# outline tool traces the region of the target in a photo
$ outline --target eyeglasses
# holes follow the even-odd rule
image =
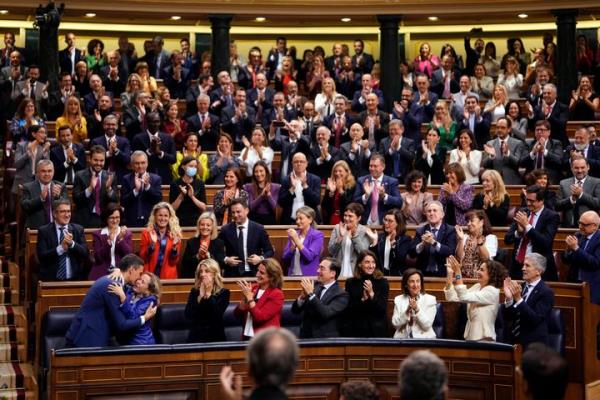
[[[585,227],[597,225],[594,223],[585,223],[580,221],[578,224],[579,224],[579,226]]]

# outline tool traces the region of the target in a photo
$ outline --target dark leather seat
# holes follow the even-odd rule
[[[565,352],[565,326],[561,310],[558,308],[553,308],[548,322],[549,338],[549,346],[559,353],[564,356]]]
[[[41,357],[40,364],[42,369],[46,369],[49,367],[50,357],[50,353],[52,349],[60,349],[65,348],[65,336],[78,309],[74,308],[59,308],[47,312],[42,319],[40,351]]]
[[[444,338],[445,334],[444,331],[444,323],[445,323],[443,307],[443,303],[439,302],[438,302],[436,306],[436,315],[433,324],[432,329],[433,329],[435,333],[437,338],[440,339]]]
[[[154,325],[155,337],[157,343],[166,344],[171,344],[186,343],[192,323],[192,322],[185,317],[185,310],[186,304],[163,304],[158,308]]]

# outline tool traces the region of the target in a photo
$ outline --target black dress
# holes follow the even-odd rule
[[[200,245],[200,237],[193,237],[187,241],[185,249],[183,254],[181,266],[178,276],[183,279],[186,278],[194,278],[196,269],[200,261],[198,258],[198,252]],[[210,254],[210,258],[214,259],[219,265],[222,272],[225,266],[224,261],[225,255],[224,242],[218,238],[210,240],[208,251]]]
[[[570,121],[591,121],[595,120],[595,114],[594,110],[589,107],[583,100],[578,100],[575,104],[574,108],[570,111],[569,118]],[[593,93],[589,99],[592,103],[598,96]]]
[[[498,226],[507,226],[507,216],[508,216],[509,208],[510,208],[510,198],[508,194],[506,195],[500,206],[497,207],[496,206],[490,207],[484,210],[484,194],[483,193],[480,193],[475,196],[473,200],[472,208],[474,209],[484,210],[490,222],[491,225],[495,227],[498,227]]]
[[[364,277],[360,278],[351,278],[346,280],[345,289],[349,294],[350,299],[346,312],[343,332],[343,336],[348,337],[388,337],[387,306],[388,302],[389,284],[386,278],[376,279],[372,277]],[[363,284],[366,279],[372,280],[374,298],[364,301],[361,300],[363,291]]]
[[[376,244],[369,249],[376,254],[378,259],[377,266],[378,264],[385,276],[401,276],[407,267],[406,261],[412,242],[412,238],[406,235],[401,235],[396,237],[394,243],[391,243],[390,250],[389,261],[388,265],[389,269],[384,269],[386,234],[384,233],[379,233],[378,240]]]
[[[176,211],[176,215],[179,220],[180,226],[184,227],[191,226],[196,226],[198,217],[200,216],[200,210],[189,197],[190,196],[185,195],[179,207]],[[206,203],[206,195],[204,182],[202,180],[194,178],[191,184],[192,188],[193,188],[195,197],[202,202]],[[171,183],[170,187],[169,200],[171,204],[175,201],[181,192],[180,186],[186,185],[180,177],[179,179]]]
[[[189,295],[185,310],[185,316],[192,324],[188,338],[188,343],[226,341],[224,330],[223,315],[229,304],[230,294],[230,290],[223,288],[217,293],[209,297],[198,302],[199,290],[195,288],[192,288]]]

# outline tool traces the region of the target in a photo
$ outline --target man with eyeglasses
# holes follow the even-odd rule
[[[592,177],[588,175],[590,168],[588,161],[582,156],[578,155],[573,158],[571,164],[572,177],[564,179],[560,182],[558,198],[556,210],[563,212],[562,218],[562,226],[568,228],[575,227],[580,215],[590,210],[596,211],[600,210],[600,179]]]
[[[565,240],[567,250],[564,254],[564,261],[570,265],[568,280],[571,282],[587,282],[590,286],[591,302],[600,305],[600,235],[598,232],[600,225],[600,217],[596,211],[586,211],[579,217],[579,231],[573,235],[568,235]]]
[[[286,225],[293,225],[295,221],[296,212],[300,207],[307,206],[316,210],[320,203],[321,199],[320,195],[321,185],[321,179],[317,176],[307,171],[308,163],[306,154],[311,154],[308,152],[296,152],[292,158],[292,171],[287,175],[282,177],[278,200],[278,204],[282,206],[281,224]]]
[[[83,228],[79,225],[70,223],[71,217],[71,205],[69,199],[59,199],[52,204],[53,222],[38,228],[37,254],[39,262],[39,279],[43,281],[72,281],[85,279],[83,269],[85,261],[89,257]]]
[[[546,258],[546,267],[543,273],[543,280],[556,281],[558,277],[552,249],[552,244],[559,225],[559,214],[549,209],[544,206],[545,189],[537,185],[533,185],[526,188],[526,198],[527,208],[517,211],[514,220],[504,238],[506,244],[514,244],[513,258],[510,270],[510,276],[515,279],[521,279],[521,272],[524,260],[530,253],[538,253]]]
[[[528,153],[521,158],[519,166],[526,169],[526,174],[535,169],[545,168],[548,172],[549,184],[557,185],[562,177],[562,165],[563,147],[560,141],[551,138],[550,123],[545,120],[541,120],[535,123],[535,140],[529,140],[527,143],[528,149]]]

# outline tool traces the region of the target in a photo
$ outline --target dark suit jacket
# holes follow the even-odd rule
[[[304,136],[294,143],[290,142],[289,137],[281,135],[280,130],[277,128],[275,138],[271,139],[270,142],[271,148],[275,151],[281,151],[281,162],[280,179],[282,175],[289,175],[292,169],[292,158],[295,153],[300,152],[309,155],[310,153],[310,147],[308,138],[304,137]],[[286,172],[283,169],[285,160],[288,160]]]
[[[590,167],[589,175],[594,176],[592,177],[600,178],[600,147],[596,145],[590,144],[588,147],[587,155],[586,159],[589,163]],[[577,151],[573,144],[569,144],[564,150],[563,155],[563,171],[567,172],[567,176],[572,176],[571,167],[571,152],[576,151],[581,154],[584,152],[580,151]]]
[[[247,247],[244,253],[246,258],[253,254],[269,258],[274,255],[273,247],[263,226],[252,221],[249,221],[246,243]],[[237,257],[243,261],[242,253],[239,245],[237,228],[235,223],[231,222],[223,226],[219,234],[219,238],[224,242],[225,248],[225,255],[228,257]],[[242,276],[244,272],[244,264],[243,262],[237,267],[226,266],[223,272],[225,277],[231,277]],[[256,273],[256,266],[249,264],[253,274]]]
[[[49,223],[39,228],[38,232],[37,253],[39,264],[39,279],[42,281],[57,281],[57,275],[59,263],[59,258],[56,249],[59,244],[59,239],[56,232],[56,227],[55,223]],[[89,256],[83,227],[76,224],[68,224],[68,231],[73,234],[74,245],[66,251],[70,262],[72,276],[69,280],[82,280],[86,279],[84,272],[85,264],[88,260]]]
[[[114,178],[112,182],[112,192],[109,193],[106,189],[106,184],[108,177],[108,171],[102,171],[100,177],[101,186],[100,197],[100,213],[94,213],[93,210],[95,203],[95,199],[93,190],[89,197],[86,197],[86,190],[90,184],[91,176],[91,170],[87,168],[76,173],[73,189],[73,201],[76,206],[73,221],[81,225],[86,228],[96,228],[101,226],[101,210],[106,209],[107,205],[112,202],[114,203],[118,202],[117,182]]]
[[[431,80],[431,90],[437,94],[441,99],[444,91],[444,78],[442,68],[439,68],[433,72]],[[453,93],[460,91],[459,81],[460,77],[460,72],[457,68],[453,70],[454,76],[450,81],[450,92]]]
[[[83,99],[83,104],[85,112],[88,115],[93,115],[94,110],[97,108],[97,100],[93,92],[86,94]],[[111,96],[111,100],[113,97],[113,93],[106,90],[105,95]],[[81,94],[81,90],[78,89],[78,90]]]
[[[119,96],[125,91],[127,82],[128,75],[124,68],[118,65],[118,78],[113,80],[110,76],[110,67],[111,66],[107,65],[103,67],[102,66],[100,74],[102,76],[103,84],[106,90],[112,93],[116,96]]]
[[[185,249],[182,258],[181,266],[178,275],[178,277],[182,279],[195,277],[195,272],[200,260],[197,258],[200,245],[200,239],[197,237],[193,237],[187,241]],[[227,267],[224,263],[225,253],[224,243],[219,237],[211,240],[208,248],[211,258],[217,261],[222,271]]]
[[[378,207],[377,206],[378,211],[379,221],[382,222],[384,214],[387,210],[394,208],[402,209],[403,201],[398,188],[398,181],[394,178],[384,175],[382,176],[382,184],[385,188],[385,192],[388,196],[386,201],[383,196],[379,196]],[[365,211],[362,217],[361,223],[366,224],[368,220],[371,209],[371,196],[368,197],[366,203],[363,200],[364,190],[363,185],[366,180],[372,181],[371,175],[368,175],[358,178],[355,190],[354,201],[363,205]]]
[[[186,121],[188,125],[188,132],[197,132],[199,135],[199,145],[203,151],[208,150],[212,151],[216,149],[216,142],[217,142],[220,129],[220,121],[218,117],[212,114],[208,113],[208,117],[210,118],[210,128],[203,131],[199,113],[195,113],[187,118]]]
[[[272,88],[266,86],[264,100],[261,105],[263,114],[264,115],[273,107],[272,103],[275,92]],[[254,88],[247,90],[247,95],[246,102],[248,106],[254,108],[252,109],[258,110],[259,103],[257,103],[258,93],[258,88]]]
[[[433,164],[430,166],[425,158],[423,158],[423,151],[420,146],[417,150],[417,156],[414,164],[414,168],[424,173],[426,180],[431,176],[431,184],[436,185],[442,185],[445,181],[444,169],[445,159],[445,153],[444,149],[437,145],[436,151],[432,156]]]
[[[389,259],[389,270],[384,269],[385,250],[386,238],[386,233],[379,233],[376,245],[369,248],[377,255],[378,263],[377,263],[384,275],[395,276],[402,276],[402,274],[407,267],[406,261],[412,245],[412,238],[408,236],[404,235],[397,236],[394,242],[391,243]]]
[[[358,153],[353,153],[354,158],[352,160],[350,157],[352,150],[352,142],[349,141],[342,144],[340,148],[340,160],[343,160],[347,162],[349,166],[354,177],[358,177],[363,176],[369,174],[369,169],[370,157],[374,154],[376,150],[376,146],[369,146],[370,154],[367,158],[363,148],[361,147]]]
[[[374,135],[377,146],[378,146],[382,139],[388,136],[388,124],[390,120],[388,114],[378,109],[377,114],[380,120],[380,127],[374,129]],[[365,127],[368,114],[368,110],[363,110],[358,116],[358,121],[364,128],[365,126],[363,139],[368,139],[368,127]]]
[[[160,176],[163,184],[171,184],[172,178],[171,165],[176,162],[176,151],[174,142],[171,136],[162,132],[158,133],[161,142],[160,147],[164,154],[162,158],[154,154],[148,155],[148,172],[156,174]],[[150,149],[150,139],[147,132],[141,132],[135,136],[132,142],[132,151],[140,150],[145,152]]]
[[[295,222],[295,216],[291,216],[294,201],[296,194],[290,193],[290,175],[282,176],[281,185],[279,192],[278,203],[282,207],[281,224],[286,225],[293,225]],[[308,206],[316,210],[320,203],[321,197],[320,198],[321,182],[319,177],[308,172],[306,172],[307,178],[307,187],[302,192],[304,200],[304,205]]]
[[[58,55],[59,57],[59,61],[60,71],[66,71],[70,74],[73,67],[71,59],[68,52],[66,48],[59,51]],[[75,55],[74,60],[76,65],[80,61],[84,60],[80,50],[75,48]]]
[[[190,78],[190,70],[184,67],[181,72],[181,79],[178,81],[175,80],[173,76],[173,69],[172,64],[164,69],[162,74],[164,81],[165,86],[169,89],[170,93],[172,99],[184,99],[189,82]]]
[[[266,399],[273,400],[288,400],[287,394],[281,388],[277,387],[269,386],[264,387],[258,387],[253,390],[248,400],[262,400]]]
[[[232,136],[236,150],[239,150],[243,147],[242,136],[245,136],[250,139],[252,129],[254,128],[256,121],[256,113],[253,107],[247,107],[246,111],[247,113],[247,117],[234,123],[232,119],[235,115],[235,106],[222,108],[221,117],[221,129]]]
[[[308,170],[313,174],[318,176],[322,181],[326,181],[328,177],[330,177],[333,165],[340,159],[340,151],[334,147],[330,145],[328,147],[328,151],[331,157],[329,160],[324,161],[320,164],[317,163],[317,160],[321,157],[321,153],[319,145],[315,143],[310,147],[309,161],[309,165]]]
[[[362,103],[360,101],[362,94],[362,88],[354,92],[351,108],[355,112],[359,113],[366,110],[366,102]],[[382,108],[385,104],[384,101],[383,92],[378,89],[372,89],[372,93],[375,93],[377,96],[379,101],[378,104],[378,108]]]
[[[431,226],[427,222],[424,226],[417,228],[411,247],[409,254],[413,257],[417,258],[417,266],[424,274],[434,276],[446,276],[446,258],[451,255],[455,254],[457,242],[455,227],[442,222],[437,235],[436,241],[441,245],[439,251],[434,249],[428,245],[424,247],[421,253],[417,253],[417,245],[421,243],[423,233],[431,231]],[[433,273],[425,272],[428,266],[430,254],[433,255],[437,268],[437,272]]]
[[[340,132],[340,143],[342,144],[351,140],[349,134],[349,130],[352,124],[356,122],[356,118],[352,116],[347,113],[344,113],[345,119],[345,123]],[[335,146],[336,126],[335,122],[336,120],[336,114],[334,113],[324,118],[323,124],[331,130],[330,144]],[[316,128],[311,137],[311,141],[314,142],[316,141]]]
[[[483,150],[483,145],[487,143],[490,139],[490,133],[491,113],[483,113],[481,116],[481,121],[478,121],[475,117],[474,129],[473,133],[476,141],[478,150]],[[471,130],[470,129],[469,121],[464,119],[464,116],[461,116],[456,131],[458,133],[465,129]]]
[[[412,171],[416,153],[415,142],[408,138],[402,136],[400,143],[400,150],[391,149],[391,139],[389,136],[382,139],[379,145],[378,152],[385,156],[385,169],[384,174],[396,178],[400,184],[403,184],[408,173]],[[399,171],[398,176],[394,172],[394,163],[398,163]],[[390,154],[390,150],[392,150],[392,154]]]
[[[404,136],[414,140],[417,144],[423,139],[420,131],[422,123],[430,123],[433,117],[435,106],[438,100],[438,97],[434,92],[428,92],[429,103],[424,105],[419,103],[420,96],[418,92],[415,93],[413,101],[408,111],[404,113],[403,120],[405,128]]]
[[[538,219],[535,227],[529,230],[526,234],[532,246],[532,251],[540,254],[547,258],[547,262],[546,269],[543,275],[543,280],[554,281],[558,280],[557,270],[555,265],[552,246],[548,245],[554,242],[553,241],[559,226],[559,216],[556,212],[544,207]],[[517,225],[514,221],[510,227],[504,238],[506,244],[514,244],[513,259],[510,271],[511,278],[520,279],[522,276],[521,269],[522,265],[515,260],[523,236],[517,238],[515,234],[517,230]]]
[[[145,122],[144,122],[140,112],[136,107],[130,104],[130,105],[124,108],[122,112],[122,120],[125,126],[126,131],[127,139],[132,142],[136,134],[143,131],[145,126]],[[146,114],[150,111],[146,106]]]
[[[356,54],[352,56],[352,64],[355,70],[357,70],[364,74],[365,73],[371,73],[372,69],[374,65],[374,59],[372,55],[363,52],[361,56],[360,63]]]
[[[126,226],[131,227],[141,227],[146,226],[147,220],[154,205],[162,200],[161,186],[162,182],[160,176],[150,173],[150,189],[146,190],[142,189],[138,196],[134,195],[135,184],[134,177],[134,172],[124,176],[121,185],[120,200],[122,206],[125,210],[124,214],[125,218]]]
[[[266,132],[268,131],[272,121],[276,120],[277,115],[276,114],[276,109],[273,107],[263,112],[263,116],[262,121],[256,121],[261,123]],[[284,107],[283,117],[285,121],[290,122],[298,117],[296,110],[292,108]]]
[[[517,316],[520,315],[520,335],[518,339],[513,337],[511,338],[513,343],[517,342],[522,344],[526,348],[530,343],[539,342],[549,345],[548,321],[554,305],[554,295],[551,289],[542,280],[536,285],[526,301],[521,302],[518,307],[510,306],[509,307],[503,306],[505,320],[509,322],[509,329],[505,329],[509,337],[511,336],[512,327]]]
[[[561,143],[564,148],[570,144],[566,131],[566,126],[569,115],[568,106],[561,103],[557,100],[549,117],[545,118],[545,103],[541,102],[539,106],[535,108],[533,118],[529,119],[529,129],[534,130],[536,121],[547,119],[551,127],[551,131],[550,138],[561,142]]]
[[[229,304],[230,295],[230,291],[225,288],[221,289],[218,293],[212,295],[207,299],[203,299],[198,303],[199,290],[196,288],[192,288],[189,295],[185,310],[185,316],[192,324],[187,341],[188,343],[225,341],[226,338],[224,330],[223,315]]]
[[[25,228],[38,229],[39,227],[48,223],[46,212],[44,208],[44,204],[41,199],[41,189],[39,181],[37,180],[24,184],[21,199],[21,205],[25,219]],[[68,199],[66,188],[66,186],[54,180],[51,185],[61,184],[61,194],[57,197],[53,197],[52,200],[63,199]]]
[[[564,259],[566,263],[570,264],[568,279],[572,282],[578,282],[583,281],[588,282],[590,286],[591,298],[592,303],[600,305],[600,235],[597,231],[588,242],[584,250],[582,246],[581,247],[583,236],[577,233],[579,248],[575,251],[566,251],[564,254]]]
[[[209,96],[210,98],[210,112],[220,117],[222,116],[222,110],[227,107],[228,99],[224,95],[223,88],[219,86],[210,92]],[[233,106],[234,103],[233,94],[229,95],[229,100]],[[196,106],[194,104],[194,110],[196,110]]]
[[[546,145],[548,151],[544,158],[544,167],[548,172],[549,176],[548,177],[549,184],[554,185],[558,184],[562,177],[562,162],[563,146],[559,140],[549,139]],[[531,158],[530,153],[533,149],[536,143],[536,140],[529,140],[527,144],[528,149],[526,154],[520,159],[520,167],[524,167],[527,173],[531,172],[536,166],[536,159]]]
[[[67,169],[64,164],[66,159],[62,145],[59,144],[54,146],[50,150],[50,154],[49,156],[54,165],[54,179],[60,182],[65,182],[67,171]],[[72,143],[73,152],[78,161],[72,165],[75,174],[76,172],[83,170],[86,166],[86,156],[85,151],[82,145],[76,143]]]
[[[343,335],[349,337],[388,337],[387,306],[388,302],[389,284],[386,278],[374,279],[370,278],[350,278],[346,280],[345,289],[349,296],[349,304],[346,309],[345,322],[343,331]],[[365,279],[371,279],[375,295],[373,299],[362,301],[363,286]]]
[[[302,323],[300,329],[300,338],[318,338],[339,337],[340,331],[341,317],[349,302],[349,294],[335,282],[327,289],[321,299],[315,294],[324,286],[317,282],[314,288],[315,296],[312,299],[306,298],[303,302],[301,306],[297,299],[292,306],[292,312],[298,314],[303,313]]]
[[[89,347],[108,346],[110,338],[117,331],[126,331],[141,327],[141,318],[131,319],[126,319],[120,307],[119,297],[108,292],[108,286],[115,282],[106,277],[102,277],[96,281],[88,291],[75,317],[72,322],[66,335],[66,341],[68,346],[80,347]]]
[[[131,151],[130,148],[130,144],[127,138],[115,135],[119,152],[113,156],[106,156],[105,168],[110,171],[112,167],[116,175],[117,184],[120,184],[124,176],[129,173],[130,155]],[[95,145],[99,145],[108,150],[108,145],[104,135],[91,140],[91,146]]]

